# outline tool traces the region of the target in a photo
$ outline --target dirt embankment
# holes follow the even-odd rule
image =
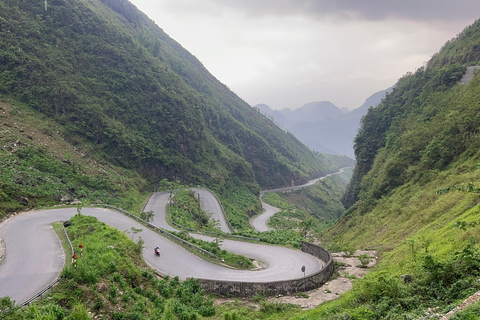
[[[358,250],[352,257],[347,257],[343,252],[337,253],[332,253],[335,261],[341,264],[338,270],[340,276],[335,279],[329,281],[319,288],[311,291],[289,296],[282,296],[270,298],[269,300],[284,303],[292,304],[300,306],[302,309],[307,310],[316,308],[322,303],[329,300],[333,300],[337,298],[343,293],[351,289],[354,279],[363,277],[369,272],[369,268],[376,264],[377,258],[376,251],[362,251]],[[360,263],[358,256],[366,253],[372,257],[371,261],[366,268],[359,268]],[[259,304],[250,300],[244,300],[243,303],[255,309],[259,309]],[[233,302],[233,299],[217,299],[214,304],[224,304]]]
[[[340,277],[329,281],[319,288],[314,290],[309,291],[299,295],[278,297],[273,299],[279,300],[284,303],[288,303],[297,305],[306,310],[316,308],[322,303],[329,300],[333,300],[337,298],[343,293],[351,289],[354,279],[363,277],[369,272],[369,268],[376,264],[377,258],[375,251],[363,251],[357,250],[354,255],[355,256],[347,257],[343,252],[337,253],[332,253],[334,260],[342,265],[338,269]],[[372,258],[367,268],[360,268],[361,261],[357,257],[363,254],[369,254]]]

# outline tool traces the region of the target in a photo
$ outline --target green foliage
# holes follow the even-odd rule
[[[0,215],[35,207],[54,205],[67,196],[85,203],[105,203],[136,212],[144,200],[143,190],[154,190],[163,184],[157,181],[181,181],[186,184],[208,186],[230,203],[224,207],[234,228],[248,229],[248,218],[262,210],[257,196],[260,189],[301,183],[352,161],[346,157],[320,154],[311,151],[290,134],[281,130],[262,114],[245,103],[212,76],[197,59],[170,38],[148,18],[127,1],[96,0],[90,1],[76,0],[50,1],[46,13],[41,2],[33,3],[18,0],[0,1],[0,99],[8,104],[0,103],[2,123],[8,129],[0,133]],[[49,143],[44,143],[43,134],[49,138]]]
[[[215,227],[210,220],[210,215],[205,211],[201,209],[199,202],[194,191],[185,189],[175,191],[169,206],[172,221],[179,225],[197,230],[213,230]]]
[[[270,243],[268,244],[285,245],[290,246],[297,249],[301,249],[301,242],[305,240],[299,233],[298,231],[292,230],[273,230],[266,232],[258,232],[251,230],[245,230],[245,231],[234,233],[236,235],[258,239],[263,242]]]
[[[292,304],[286,304],[279,301],[262,301],[260,304],[260,312],[264,313],[269,314],[281,313],[286,311],[298,307]]]
[[[2,313],[2,319],[90,319],[88,311],[93,312],[93,316],[108,314],[112,319],[197,319],[201,316],[206,317],[213,316],[216,312],[212,299],[206,296],[196,280],[192,279],[182,282],[177,277],[160,279],[142,262],[141,253],[134,250],[136,246],[127,235],[100,222],[95,218],[81,215],[77,215],[70,220],[72,224],[67,230],[75,248],[80,242],[85,245],[83,256],[77,260],[77,271],[71,266],[65,267],[61,275],[63,279],[55,288],[55,294],[49,296],[40,301],[31,304],[29,308],[12,309],[6,313]],[[2,307],[10,307],[11,303],[8,298],[2,298],[0,302]]]
[[[280,208],[280,212],[276,213],[269,221],[269,226],[278,231],[272,231],[269,233],[258,234],[253,236],[269,243],[284,244],[289,244],[296,248],[299,248],[302,240],[307,239],[313,242],[315,238],[319,238],[323,232],[334,224],[335,219],[339,217],[344,211],[341,201],[341,197],[351,173],[347,172],[339,175],[332,176],[319,181],[313,185],[302,189],[279,193],[266,193],[261,199],[274,207]],[[292,239],[285,238],[282,241],[277,232],[280,233],[286,232]],[[299,233],[294,236],[294,232]]]
[[[146,211],[141,211],[140,214],[140,218],[145,221],[149,222],[153,220],[154,216],[154,212],[153,211],[149,211],[145,212]]]
[[[173,234],[182,239],[203,249],[212,253],[222,260],[222,263],[236,268],[243,269],[251,269],[255,267],[250,259],[242,255],[235,254],[221,249],[220,245],[220,241],[216,240],[211,241],[211,242],[195,238],[190,236],[185,232],[170,232]]]
[[[468,227],[469,228],[475,227],[478,223],[479,222],[475,222],[477,221],[467,223],[467,222],[463,220],[461,221],[456,221],[454,227],[458,228],[464,231],[466,231]]]
[[[375,315],[373,311],[365,307],[358,307],[350,313],[350,319],[355,320],[365,320],[374,319]]]
[[[371,256],[367,253],[363,253],[357,257],[360,262],[360,268],[366,268],[371,261],[373,260],[372,256]]]
[[[7,296],[5,297],[0,298],[0,313],[6,313],[4,314],[13,313],[15,310],[15,301],[13,301],[10,299],[11,298]]]
[[[170,38],[145,15],[127,1],[96,0],[92,1],[67,0],[50,2],[45,13],[42,2],[32,3],[18,0],[0,2],[0,94],[11,96],[22,101],[38,113],[46,116],[62,129],[62,137],[70,143],[89,150],[104,161],[138,172],[153,185],[164,178],[208,186],[223,194],[235,186],[248,189],[254,195],[260,187],[267,188],[302,182],[331,168],[331,162],[344,161],[341,157],[322,156],[311,151],[290,134],[284,132],[259,112],[249,106],[214,78],[195,57]],[[43,170],[54,172],[56,164],[39,157],[37,165]],[[87,181],[101,186],[108,181]]]
[[[79,304],[74,306],[70,315],[69,319],[74,320],[87,320],[92,319],[88,316],[88,312],[86,308],[83,304]]]
[[[475,143],[471,143],[478,132],[478,115],[476,111],[478,104],[473,97],[474,90],[470,93],[465,93],[457,84],[465,72],[467,65],[478,63],[472,55],[463,55],[464,60],[450,63],[452,64],[438,63],[445,55],[441,53],[429,62],[427,68],[419,68],[415,73],[406,75],[399,80],[395,88],[378,107],[370,109],[363,119],[359,132],[355,139],[355,151],[357,163],[350,186],[344,198],[344,204],[348,207],[361,198],[366,207],[370,207],[381,197],[407,181],[426,179],[425,173],[434,170],[444,170],[463,153],[472,148],[477,148]],[[457,41],[462,42],[473,36],[472,31],[479,28],[480,22],[477,22],[458,37]]]
[[[228,312],[224,313],[224,320],[239,320],[241,319],[236,310],[235,310]]]
[[[15,103],[8,99],[8,104],[0,103],[0,110],[3,110],[5,127],[0,135],[0,217],[11,212],[44,206],[51,206],[59,203],[68,204],[80,201],[79,206],[92,203],[105,203],[132,209],[144,200],[139,191],[145,186],[145,182],[137,173],[106,164],[94,157],[85,156],[85,151],[71,145],[64,141],[59,133],[64,131],[60,126],[31,110],[26,109],[24,105]]]
[[[424,256],[423,260],[419,262],[412,276],[412,282],[405,282],[402,278],[382,272],[374,272],[362,279],[356,279],[353,292],[347,300],[342,302],[342,307],[336,306],[321,308],[315,313],[317,317],[323,315],[321,319],[334,319],[342,314],[348,313],[354,319],[404,319],[424,314],[426,308],[443,307],[440,311],[446,313],[451,309],[455,302],[463,300],[480,289],[480,285],[477,280],[480,268],[480,254],[476,245],[470,243],[461,250],[445,259],[439,259],[430,255]],[[475,314],[475,307],[470,313]]]
[[[299,210],[303,211],[316,218],[322,220],[333,220],[338,218],[344,213],[345,209],[341,201],[343,195],[351,177],[351,169],[343,173],[331,176],[327,178],[323,179],[308,187],[283,193],[278,193],[278,196],[285,201],[272,199],[272,194],[266,194],[263,199],[270,204],[279,208],[283,206],[294,206]]]
[[[473,266],[478,265],[476,245],[470,243],[470,239],[478,239],[480,232],[478,225],[479,197],[477,193],[480,131],[478,92],[480,87],[480,79],[477,74],[468,84],[458,84],[466,66],[479,65],[478,47],[480,36],[480,20],[476,22],[450,42],[422,68],[401,78],[394,89],[379,106],[371,109],[365,116],[355,142],[357,165],[343,201],[349,209],[327,233],[323,239],[340,247],[375,248],[379,250],[380,262],[365,280],[359,279],[354,282],[354,290],[343,299],[314,313],[320,318],[335,319],[352,313],[356,308],[365,307],[374,313],[373,319],[397,319],[420,318],[427,308],[439,307],[444,314],[463,299],[478,290],[477,272]],[[399,275],[412,275],[413,282],[405,283]]]
[[[474,320],[480,318],[480,304],[476,303],[469,306],[463,310],[460,311],[456,313],[449,319],[453,320]]]
[[[258,196],[259,189],[256,189],[254,193],[246,187],[238,186],[233,186],[224,192],[218,195],[218,196],[227,215],[228,220],[231,226],[237,231],[251,228],[249,221],[250,218],[262,211],[261,203]]]

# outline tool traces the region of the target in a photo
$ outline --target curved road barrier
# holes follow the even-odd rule
[[[319,246],[302,241],[302,251],[310,254],[324,261],[327,261],[324,267],[315,273],[304,277],[290,280],[266,282],[245,282],[223,281],[204,279],[197,279],[200,285],[207,293],[229,297],[244,297],[262,294],[268,296],[284,294],[291,294],[315,289],[328,281],[334,272],[334,262],[330,253],[325,249]],[[305,270],[302,265],[301,270]]]

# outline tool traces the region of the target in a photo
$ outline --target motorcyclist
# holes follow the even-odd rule
[[[159,249],[160,248],[156,246],[155,248],[154,246],[154,252],[158,257],[160,254]]]

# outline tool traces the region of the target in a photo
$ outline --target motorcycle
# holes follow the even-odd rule
[[[156,256],[159,257],[160,257],[160,252],[158,247],[155,247],[154,250]]]

